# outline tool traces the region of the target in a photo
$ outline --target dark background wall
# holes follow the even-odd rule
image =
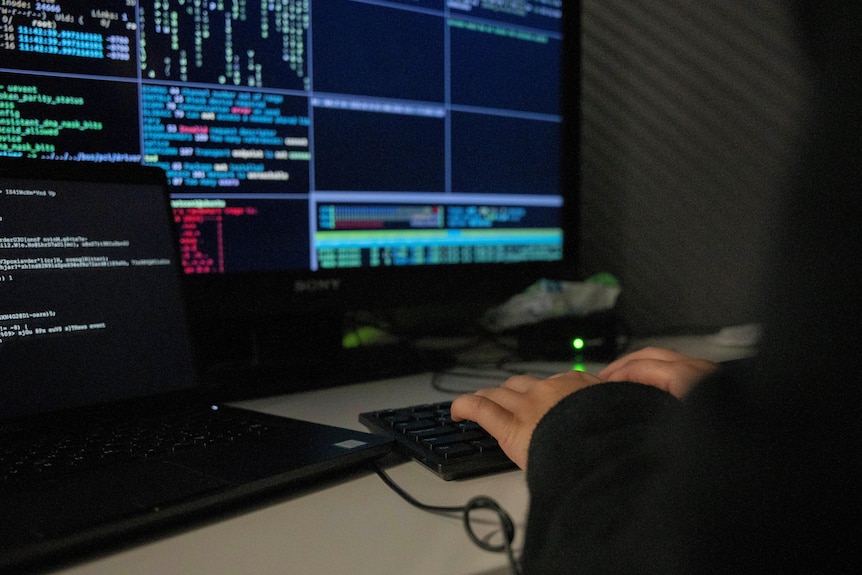
[[[798,152],[806,94],[805,76],[788,11],[783,0],[582,0],[582,82],[581,159],[583,236],[580,248],[580,269],[584,276],[600,271],[612,271],[621,281],[623,290],[619,306],[634,334],[667,332],[680,328],[721,326],[758,321],[757,284],[772,228],[768,221],[779,210],[778,196]]]

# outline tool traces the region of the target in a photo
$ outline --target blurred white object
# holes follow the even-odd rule
[[[607,274],[602,274],[583,282],[576,282],[542,279],[501,305],[488,311],[483,318],[482,325],[491,332],[499,332],[553,318],[568,316],[584,316],[613,308],[621,289],[615,279]]]
[[[759,343],[762,333],[762,325],[755,323],[725,327],[710,337],[711,342],[720,345],[730,347],[751,347],[755,346]]]

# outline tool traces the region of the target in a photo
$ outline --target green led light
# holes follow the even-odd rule
[[[572,368],[573,371],[584,372],[586,372],[586,368],[585,364],[581,363],[576,363]]]
[[[581,350],[584,349],[585,345],[585,341],[581,338],[575,338],[572,342],[573,348],[577,350]]]

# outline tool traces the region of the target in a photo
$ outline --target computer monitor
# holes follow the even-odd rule
[[[411,334],[433,325],[472,326],[481,311],[506,299],[541,277],[573,277],[577,235],[578,2],[558,0],[73,0],[18,0],[0,5],[3,35],[0,49],[0,154],[57,161],[138,162],[163,167],[170,185],[189,296],[189,308],[207,371],[233,380],[240,372],[299,369],[310,387],[338,381],[347,352],[343,347],[346,314],[360,310],[407,318]]]

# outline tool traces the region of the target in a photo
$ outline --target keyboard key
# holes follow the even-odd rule
[[[439,455],[447,459],[461,457],[475,453],[475,451],[469,445],[461,443],[457,443],[453,444],[440,446],[434,451]]]
[[[394,428],[405,434],[421,430],[434,428],[436,424],[433,420],[423,419],[424,420],[413,421],[397,424]]]

